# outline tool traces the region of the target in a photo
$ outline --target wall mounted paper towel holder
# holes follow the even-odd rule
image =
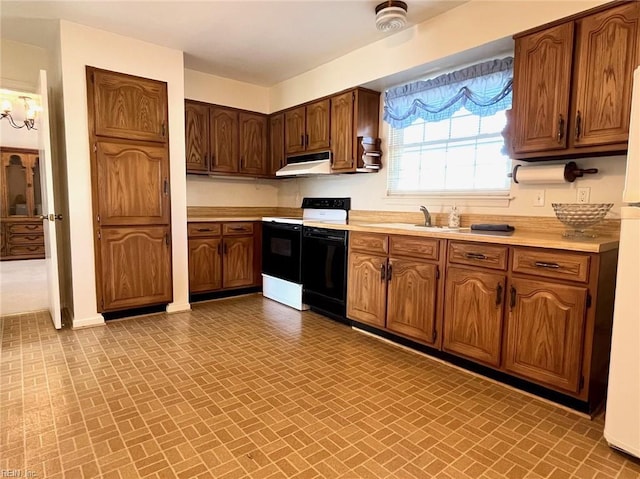
[[[576,178],[582,177],[586,174],[598,174],[598,168],[580,169],[575,162],[571,161],[566,164],[564,168],[564,178],[566,182],[574,182]],[[516,165],[513,170],[513,172],[508,174],[507,176],[512,178],[515,184],[519,183],[517,177],[517,171],[523,165]],[[534,168],[536,167],[526,165],[526,168]]]

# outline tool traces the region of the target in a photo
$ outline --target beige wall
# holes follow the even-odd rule
[[[168,311],[188,309],[188,274],[186,218],[186,194],[184,138],[184,76],[182,52],[76,24],[62,21],[60,25],[61,55],[65,124],[65,136],[70,220],[71,264],[73,280],[73,301],[74,327],[98,324],[103,321],[102,316],[97,314],[92,219],[91,186],[85,67],[87,65],[163,81],[168,83],[168,112],[169,116],[172,236],[173,290],[174,302],[168,307]]]
[[[37,84],[39,72],[42,69],[47,70],[49,66],[49,54],[45,49],[30,45],[5,39],[0,39],[0,87],[10,89],[31,92],[35,92]]]
[[[272,180],[263,180],[187,175],[187,205],[192,206],[278,206],[278,191],[276,182]],[[269,92],[268,88],[228,79],[187,69],[185,73],[185,98],[265,113],[269,113]]]
[[[472,0],[472,1],[407,30],[366,46],[308,72],[274,86],[270,91],[272,112],[353,86],[364,84],[388,86],[420,77],[439,68],[452,70],[457,65],[484,59],[504,52],[505,43],[513,34],[607,2],[601,1],[498,1]],[[423,197],[401,198],[386,197],[386,168],[379,173],[298,179],[282,183],[279,192],[279,206],[298,206],[303,196],[352,196],[354,209],[377,210],[417,210],[419,205],[424,204],[434,211],[448,211],[448,206],[454,202],[461,207],[463,213],[472,213],[554,216],[551,202],[576,202],[576,186],[587,186],[591,188],[591,202],[611,202],[615,204],[611,217],[618,215],[624,177],[626,156],[578,160],[579,166],[600,168],[600,175],[578,180],[574,183],[549,186],[512,185],[510,202],[470,201]],[[545,189],[545,207],[533,207],[533,200],[538,189]],[[381,120],[380,134],[385,154],[388,135],[388,125]]]

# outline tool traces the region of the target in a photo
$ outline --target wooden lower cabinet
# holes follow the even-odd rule
[[[386,329],[430,343],[435,341],[436,299],[438,281],[437,265],[415,261],[390,258],[388,266],[388,278]]]
[[[387,258],[356,252],[350,252],[349,256],[348,267],[347,316],[354,320],[380,327],[385,327],[387,289],[386,278],[386,272]]]
[[[0,220],[0,230],[2,237],[0,244],[0,259],[5,260],[38,259],[45,259],[45,251],[43,224],[41,220],[16,220],[4,218]]]
[[[170,229],[164,226],[137,227],[124,227],[104,228],[100,229],[101,259],[102,306],[101,311],[105,312],[172,302],[172,285]]]
[[[456,267],[452,267],[447,270],[445,288],[445,314],[443,345],[445,351],[455,353],[497,367],[500,363],[504,295],[506,278],[504,273],[497,273],[480,271]]]
[[[519,376],[576,394],[580,390],[585,314],[588,292],[587,288],[554,283],[513,278],[510,287],[510,310],[506,320],[504,369]]]
[[[188,240],[189,262],[189,288],[190,292],[197,293],[220,289],[222,286],[222,259],[221,252],[222,242],[221,238],[191,238]]]
[[[254,285],[254,240],[253,236],[246,236],[244,237],[238,237],[224,238],[223,243],[224,256],[223,265],[223,288],[234,288]]]
[[[207,222],[205,223],[189,223],[188,227],[189,235],[188,241],[189,247],[189,292],[192,294],[209,293],[223,290],[257,286],[261,285],[260,268],[260,256],[261,230],[258,224],[247,222],[233,222],[221,223]]]

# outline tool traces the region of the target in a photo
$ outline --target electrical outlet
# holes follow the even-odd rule
[[[576,200],[577,198],[577,203],[588,203],[590,198],[590,188],[588,187],[579,187],[575,190],[577,191]]]
[[[545,190],[536,190],[535,193],[534,201],[533,202],[533,206],[540,206],[538,207],[544,206],[545,202]]]

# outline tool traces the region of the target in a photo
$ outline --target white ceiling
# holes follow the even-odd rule
[[[383,0],[307,0],[263,1],[235,0],[183,1],[111,1],[95,0],[73,1],[50,1],[2,0],[2,37],[28,43],[44,45],[51,40],[46,34],[48,20],[63,19],[185,51],[185,67],[204,72],[265,86],[269,86],[307,71],[386,36],[375,29],[375,6]],[[408,4],[408,25],[418,24],[469,0],[405,0]]]

